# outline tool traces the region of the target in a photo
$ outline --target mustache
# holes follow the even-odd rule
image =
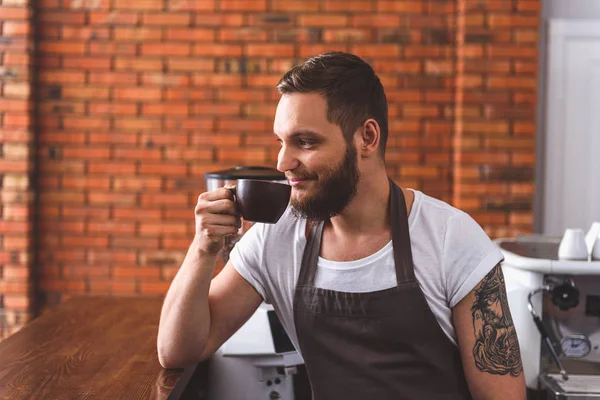
[[[316,179],[317,177],[317,175],[316,174],[304,173],[296,173],[292,175],[290,174],[286,174],[286,178],[289,180],[293,179],[300,180],[307,180]]]

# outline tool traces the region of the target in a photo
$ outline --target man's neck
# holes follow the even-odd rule
[[[325,225],[325,229],[328,230],[336,236],[341,237],[371,235],[382,233],[389,230],[388,201],[390,188],[388,178],[383,172],[372,178],[366,179],[361,179],[356,196],[342,213],[334,217]]]

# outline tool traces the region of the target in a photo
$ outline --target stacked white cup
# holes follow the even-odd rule
[[[586,237],[582,229],[566,229],[563,237],[559,246],[558,255],[559,259],[579,261],[587,261],[590,254],[586,242]]]

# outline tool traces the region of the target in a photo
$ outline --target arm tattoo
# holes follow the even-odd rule
[[[486,276],[475,290],[475,300],[471,309],[476,340],[473,350],[475,364],[480,371],[500,375],[509,374],[517,378],[522,372],[522,366],[519,345],[509,308],[506,292],[504,279],[500,265],[496,265]]]

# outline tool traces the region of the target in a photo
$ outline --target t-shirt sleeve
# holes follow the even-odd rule
[[[266,303],[270,304],[270,297],[266,288],[264,260],[264,239],[265,229],[263,224],[254,224],[241,238],[235,245],[230,253],[230,260],[234,268],[259,294]]]
[[[446,296],[450,309],[456,305],[499,263],[503,260],[503,256],[499,248],[487,235],[477,222],[467,214],[461,211],[449,218],[445,236],[442,262],[445,279]]]

